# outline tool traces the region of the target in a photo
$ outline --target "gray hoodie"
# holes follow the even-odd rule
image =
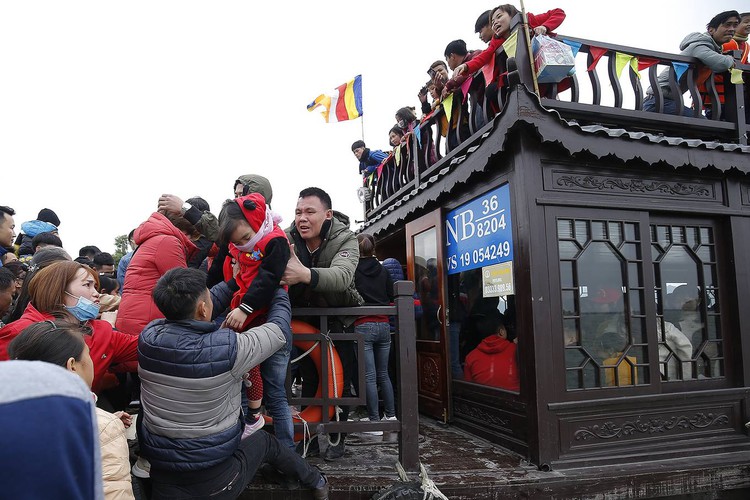
[[[694,57],[698,59],[714,72],[719,73],[727,71],[735,63],[732,55],[722,55],[722,47],[716,43],[712,36],[708,33],[701,33],[695,32],[687,35],[680,44],[680,55]],[[665,98],[673,99],[669,85],[669,73],[670,69],[666,68],[659,75],[657,80]],[[647,94],[653,94],[652,88],[648,87]]]

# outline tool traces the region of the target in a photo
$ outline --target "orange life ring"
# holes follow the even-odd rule
[[[331,359],[329,359],[328,394],[339,398],[342,394],[343,382],[343,367],[336,349],[332,345],[331,352]],[[322,421],[322,407],[309,405],[299,415],[299,419],[311,425]],[[293,334],[316,334],[320,333],[318,329],[305,322],[292,319],[291,326]],[[321,373],[321,348],[318,344],[307,356],[313,361],[318,373]],[[293,345],[303,352],[309,351],[315,344],[316,340],[295,340]],[[320,397],[322,393],[322,377],[319,377],[319,384],[314,397]],[[294,440],[297,442],[303,439],[303,432],[295,432]],[[330,407],[328,419],[334,418],[335,407]],[[264,418],[267,424],[273,422],[272,418],[266,415]]]

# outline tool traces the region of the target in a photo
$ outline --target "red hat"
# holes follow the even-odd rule
[[[622,294],[621,289],[615,288],[602,288],[597,291],[593,296],[591,300],[595,303],[602,304],[608,304],[616,302],[621,298]]]
[[[253,193],[234,199],[242,211],[246,220],[253,230],[257,233],[265,220],[266,216],[266,205],[265,198],[259,193]]]

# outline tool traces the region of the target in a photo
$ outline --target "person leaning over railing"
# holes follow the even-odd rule
[[[740,22],[735,31],[733,39],[723,45],[723,51],[740,50],[740,62],[747,65],[750,54],[750,43],[748,43],[748,36],[750,33],[750,12],[740,13]],[[745,117],[746,123],[750,123],[750,73],[743,71],[744,87]]]
[[[475,23],[475,33],[477,33],[481,41],[486,44],[490,43],[493,37],[493,34],[491,26],[491,16],[492,10],[487,10],[480,15],[477,19]]]
[[[366,147],[365,141],[357,140],[352,144],[351,148],[354,155],[359,161],[359,172],[365,178],[374,172],[387,156],[387,154],[380,150],[372,150]]]
[[[750,12],[745,12],[740,14],[740,22],[735,31],[732,42],[734,46],[726,44],[724,46],[724,50],[741,50],[740,62],[747,65],[750,54],[750,43],[748,43],[748,37],[750,34]]]
[[[491,25],[494,35],[488,47],[482,52],[469,61],[458,66],[454,72],[454,78],[466,72],[473,74],[487,64],[494,58],[496,50],[501,47],[511,33],[512,21],[514,17],[520,14],[515,6],[508,4],[504,4],[493,9],[491,15]],[[538,35],[551,34],[564,20],[567,14],[561,9],[553,9],[541,14],[528,13],[528,25]],[[494,82],[486,91],[486,95],[493,104],[492,112],[497,112],[495,101],[492,96],[497,94],[497,87]]]
[[[680,44],[680,55],[685,56],[696,57],[704,66],[699,67],[698,76],[696,80],[703,95],[706,93],[705,82],[714,73],[724,73],[734,66],[735,62],[732,56],[722,54],[722,45],[732,39],[739,21],[740,17],[737,11],[725,11],[714,16],[707,25],[707,32],[703,33],[694,32],[687,35]],[[668,114],[678,114],[677,102],[678,96],[673,96],[670,88],[669,79],[671,68],[666,68],[659,75],[657,81],[663,97],[663,113]],[[654,90],[649,86],[646,93],[646,98],[643,103],[643,111],[656,112],[656,102]],[[682,116],[692,116],[692,110],[684,106]],[[724,102],[724,95],[721,91],[720,102]],[[706,113],[710,118],[710,108],[706,108]]]

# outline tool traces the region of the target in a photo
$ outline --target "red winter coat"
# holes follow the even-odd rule
[[[527,14],[529,27],[533,30],[534,28],[544,25],[547,29],[549,34],[558,27],[564,20],[566,16],[562,9],[553,9],[545,13],[536,15],[529,13]],[[482,52],[466,63],[468,74],[472,74],[487,64],[494,57],[496,49],[502,45],[506,40],[505,38],[498,38],[493,36],[488,47]]]
[[[150,321],[164,317],[155,304],[151,295],[159,278],[169,270],[177,267],[186,268],[190,256],[198,249],[183,232],[178,229],[161,213],[154,213],[134,231],[134,239],[138,247],[128,266],[121,300],[116,322],[117,329],[131,335],[138,335]]]
[[[515,391],[519,391],[518,366],[516,356],[516,344],[496,335],[492,335],[484,339],[477,348],[470,352],[466,357],[464,370],[465,380],[489,386]]]
[[[256,244],[253,252],[242,252],[230,243],[230,254],[236,259],[240,266],[240,271],[235,279],[239,287],[238,291],[234,293],[230,308],[236,308],[242,303],[249,305],[255,310],[248,317],[240,332],[251,325],[256,318],[266,313],[274,293],[278,287],[289,259],[289,245],[284,231],[275,224],[273,230]]]
[[[100,390],[103,377],[112,364],[129,363],[128,371],[137,371],[137,365],[137,337],[131,336],[115,330],[107,321],[99,320],[91,320],[86,323],[93,331],[91,335],[84,335],[84,339],[89,348],[94,367],[94,377],[91,391],[96,392]],[[22,330],[34,323],[57,319],[50,314],[38,311],[30,302],[21,317],[17,320],[0,329],[0,360],[4,361],[8,359],[7,347],[13,338],[20,334]]]

